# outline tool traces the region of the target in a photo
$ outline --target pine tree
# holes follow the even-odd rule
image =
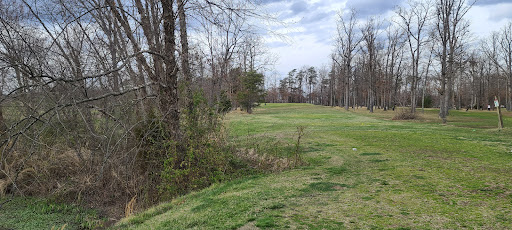
[[[237,99],[242,108],[246,110],[248,113],[252,113],[252,108],[258,106],[260,102],[264,101],[265,92],[263,88],[264,82],[264,78],[263,74],[260,74],[252,71],[244,74],[240,77],[241,83],[241,89],[237,95]]]

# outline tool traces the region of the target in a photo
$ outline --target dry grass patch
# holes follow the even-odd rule
[[[415,120],[420,118],[420,116],[416,113],[414,113],[407,109],[401,109],[393,116],[392,120]]]
[[[235,153],[236,156],[249,164],[253,168],[265,171],[272,172],[279,172],[294,167],[295,164],[294,159],[286,158],[281,158],[265,154],[259,154],[256,150],[252,149],[241,149]]]

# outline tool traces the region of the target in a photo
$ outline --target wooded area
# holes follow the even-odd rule
[[[410,108],[411,113],[415,112],[417,107],[441,107],[440,116],[445,123],[450,109],[487,109],[488,104],[494,108],[493,102],[494,96],[498,96],[508,111],[512,110],[512,22],[484,39],[476,40],[469,30],[469,22],[465,16],[475,1],[458,0],[418,1],[410,0],[404,6],[396,7],[393,17],[386,19],[373,16],[364,22],[358,19],[356,10],[346,10],[339,13],[338,18],[336,41],[330,67],[322,67],[315,72],[313,67],[303,67],[300,71],[294,70],[290,71],[288,76],[268,89],[267,102],[307,102],[324,105],[344,107],[346,110],[360,106],[366,107],[372,112],[375,107],[386,110],[399,106]]]
[[[136,198],[145,206],[227,179],[236,171],[235,161],[225,140],[220,119],[223,113],[240,106],[249,111],[261,98],[263,75],[255,72],[263,72],[271,58],[266,52],[254,21],[273,20],[258,10],[258,5],[251,1],[116,0],[99,1],[93,0],[51,1],[1,0],[0,5],[0,136],[0,194],[48,196],[59,197],[71,202],[86,203],[99,208],[109,208],[112,204],[122,211],[125,204]]]

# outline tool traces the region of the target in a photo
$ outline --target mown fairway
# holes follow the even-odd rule
[[[284,156],[291,150],[298,126],[306,126],[306,136],[302,139],[303,157],[310,165],[279,173],[256,176],[222,184],[217,184],[207,189],[184,196],[123,221],[118,226],[122,228],[130,227],[138,229],[265,229],[340,229],[344,228],[439,229],[472,228],[485,229],[512,229],[512,121],[511,114],[505,114],[505,130],[497,131],[496,112],[453,111],[447,125],[440,125],[433,110],[427,110],[421,121],[392,121],[393,111],[370,114],[364,109],[346,112],[341,109],[303,104],[269,104],[259,108],[251,115],[236,113],[228,115],[228,128],[233,140],[240,145],[252,145],[258,141],[281,148]],[[277,137],[278,141],[267,141]]]

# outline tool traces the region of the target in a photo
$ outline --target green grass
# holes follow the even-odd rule
[[[231,140],[238,146],[253,146],[260,142],[274,145],[270,147],[260,146],[261,150],[280,149],[271,153],[284,158],[292,152],[298,126],[306,126],[306,135],[302,141],[302,156],[309,165],[275,174],[258,175],[212,186],[155,207],[118,223],[117,228],[146,229],[327,229],[382,229],[452,229],[467,228],[490,229],[512,229],[512,123],[512,114],[505,113],[505,129],[497,130],[496,112],[478,111],[452,111],[447,125],[442,125],[436,115],[438,111],[432,109],[426,110],[419,120],[409,121],[391,121],[395,112],[378,110],[372,115],[365,109],[346,111],[342,109],[302,104],[268,104],[255,110],[252,115],[236,112],[228,115],[227,124]]]
[[[18,230],[25,229],[58,229],[65,225],[65,229],[92,229],[101,226],[102,221],[98,220],[98,216],[93,210],[86,210],[78,206],[65,204],[58,204],[54,201],[32,198],[28,198],[16,197],[4,205],[0,210],[0,229],[14,229]],[[0,199],[1,204],[4,200]]]

